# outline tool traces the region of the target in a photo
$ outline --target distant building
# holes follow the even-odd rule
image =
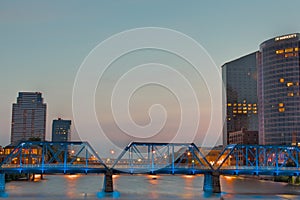
[[[254,131],[248,130],[244,128],[243,127],[240,131],[232,132],[229,133],[229,144],[246,144],[244,145],[250,144],[254,145],[255,144],[259,144],[258,131]]]
[[[38,92],[19,92],[19,95],[17,99],[17,103],[14,103],[12,109],[12,113],[11,136],[11,145],[17,145],[20,141],[25,140],[38,140],[45,141],[46,119],[46,104],[43,102],[42,93]]]
[[[259,110],[259,123],[260,143],[265,144],[298,145],[300,142],[300,89],[299,85],[300,79],[300,59],[299,55],[300,37],[300,33],[294,33],[269,39],[260,45],[258,64],[258,88]]]
[[[70,141],[71,139],[71,120],[64,120],[60,118],[56,119],[58,120],[53,120],[52,127],[52,141],[57,142],[61,142]]]
[[[228,136],[230,132],[234,132],[239,131],[243,128],[254,131],[258,130],[258,116],[257,101],[258,103],[257,94],[257,58],[258,52],[252,53],[232,61],[225,63],[222,67],[222,77],[224,84],[226,88],[226,95],[224,100],[223,98],[223,103],[226,109],[226,124],[223,130],[223,145],[227,145],[229,141],[228,140]]]
[[[5,158],[4,154],[4,150],[2,146],[0,146],[0,163],[3,162],[4,158]]]

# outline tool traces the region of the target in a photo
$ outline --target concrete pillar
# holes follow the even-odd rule
[[[209,173],[205,173],[204,175],[204,178],[203,191],[208,192],[216,193],[220,193],[221,192],[220,183],[220,174],[217,172],[213,172]]]
[[[109,192],[107,193],[113,192],[113,176],[112,178],[113,172],[110,170],[109,170],[105,173],[104,180],[104,192]]]

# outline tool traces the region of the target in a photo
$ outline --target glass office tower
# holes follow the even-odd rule
[[[227,119],[226,120],[226,125],[223,130],[223,144],[226,145],[228,144],[228,136],[230,132],[240,131],[243,129],[254,131],[258,131],[257,98],[257,53],[259,52],[255,52],[224,64],[222,67],[222,76],[224,84],[226,88],[226,96],[224,100],[224,104],[226,108]]]
[[[52,141],[55,142],[66,142],[71,140],[71,120],[64,120],[60,118],[56,119],[58,120],[53,120],[52,127]]]
[[[21,141],[32,139],[30,140],[38,140],[45,141],[46,115],[46,105],[43,101],[42,94],[39,92],[19,92],[19,95],[17,99],[17,103],[14,103],[12,109],[12,113],[11,136],[11,145],[17,145]]]
[[[258,88],[259,110],[259,137],[261,144],[298,144],[299,140],[300,122],[300,107],[299,84],[300,73],[299,66],[299,33],[276,37],[263,42],[260,46],[258,61]]]

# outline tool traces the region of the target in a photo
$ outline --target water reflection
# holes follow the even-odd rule
[[[202,191],[203,185],[203,176],[199,175],[186,175],[182,176],[168,175],[125,175],[114,175],[114,187],[116,191],[120,192],[120,199],[207,199],[211,200],[220,199],[220,195],[207,194]],[[103,185],[103,175],[46,175],[44,180],[38,179],[35,182],[31,181],[17,181],[7,183],[7,191],[9,194],[9,199],[39,199],[43,198],[54,199],[96,199],[96,193],[102,191]],[[221,179],[222,195],[224,199],[290,199],[294,200],[299,199],[300,187],[290,185],[283,183],[278,183],[267,181],[263,181],[255,179],[244,178],[236,176],[223,176]],[[106,199],[113,199],[111,196]]]

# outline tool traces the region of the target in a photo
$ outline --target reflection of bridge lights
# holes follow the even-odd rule
[[[143,160],[140,158],[139,157],[138,162],[141,162]]]
[[[195,162],[193,158],[192,163],[194,163]]]
[[[66,178],[72,180],[78,178],[80,176],[77,174],[73,174],[71,175],[67,175]]]
[[[225,179],[230,180],[235,179],[237,177],[231,176],[223,176]]]
[[[73,150],[72,149],[71,154],[74,154],[76,152]]]
[[[157,152],[154,150],[151,152],[154,154]]]
[[[183,177],[187,179],[191,179],[195,177],[194,175],[184,175]]]
[[[154,180],[158,179],[159,176],[157,175],[148,175],[149,178]]]
[[[76,161],[79,162],[80,160],[80,158],[77,158]]]
[[[186,154],[189,156],[192,154],[189,152]]]

